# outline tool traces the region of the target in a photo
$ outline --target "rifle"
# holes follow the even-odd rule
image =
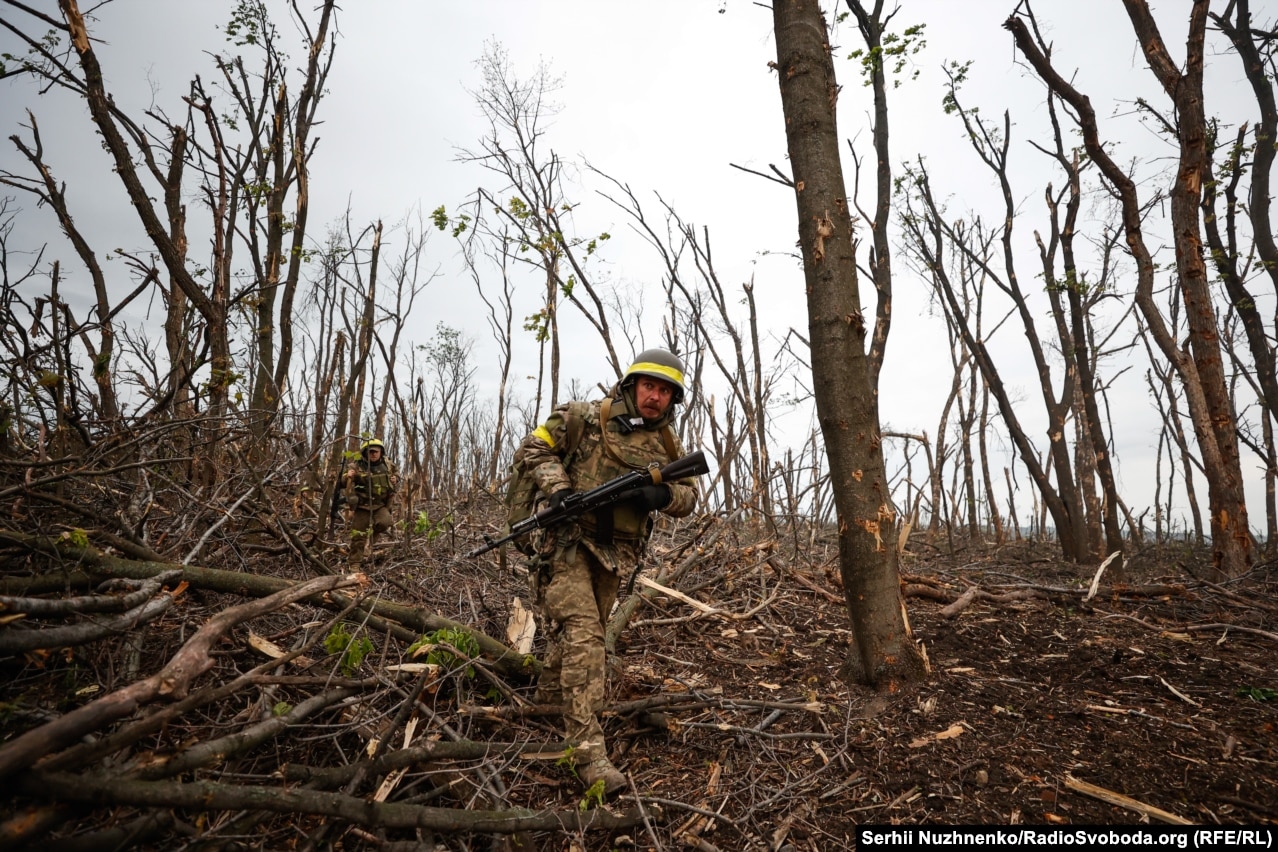
[[[708,474],[709,468],[703,451],[697,451],[661,467],[655,462],[645,469],[624,474],[588,491],[570,494],[558,506],[546,508],[511,526],[508,534],[499,539],[484,536],[485,544],[466,554],[466,559],[476,557],[538,529],[543,529],[563,523],[591,511],[620,502],[633,496],[632,492],[646,485],[666,483],[687,477]]]
[[[330,512],[330,526],[336,526],[341,509],[348,501],[344,491],[344,486],[340,475],[333,493]]]

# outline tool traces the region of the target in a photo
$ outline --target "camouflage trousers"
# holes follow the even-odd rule
[[[538,702],[562,704],[565,739],[575,744],[578,765],[607,755],[606,742],[596,714],[603,708],[605,693],[605,625],[617,597],[620,578],[605,568],[583,545],[555,551],[548,583],[537,591],[545,616],[554,623],[549,635],[549,646],[538,685]]]
[[[371,547],[374,536],[383,534],[390,529],[393,521],[390,511],[385,505],[376,508],[360,507],[353,510],[350,520],[351,545],[349,555],[349,560],[352,565],[360,564]]]

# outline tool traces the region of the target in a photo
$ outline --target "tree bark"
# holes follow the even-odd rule
[[[816,407],[830,465],[832,489],[837,510],[841,576],[855,640],[844,675],[883,689],[923,677],[924,665],[905,622],[897,568],[896,512],[891,502],[881,444],[876,397],[865,349],[866,326],[859,296],[852,223],[840,159],[836,115],[838,93],[826,23],[817,0],[776,0],[773,5],[778,73],[790,160],[793,167],[800,242],[804,263]]]

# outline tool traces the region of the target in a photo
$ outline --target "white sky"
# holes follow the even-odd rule
[[[770,163],[787,170],[778,88],[767,63],[775,59],[769,10],[749,0],[650,0],[642,4],[595,0],[492,0],[476,3],[422,0],[352,0],[339,15],[340,41],[322,108],[319,147],[312,165],[310,236],[317,242],[350,202],[355,221],[400,221],[412,208],[458,207],[489,176],[477,166],[455,162],[458,148],[474,146],[486,127],[470,93],[480,82],[476,63],[490,39],[505,45],[517,74],[530,77],[542,59],[564,80],[548,142],[564,159],[587,161],[630,185],[656,216],[657,191],[689,221],[710,227],[720,279],[731,289],[752,277],[771,341],[807,324],[801,270],[785,255],[796,241],[793,198],[785,188],[729,167],[732,162],[766,172]],[[1001,214],[995,185],[964,140],[958,120],[941,112],[942,62],[976,60],[964,97],[992,121],[1012,109],[1015,189],[1025,215],[1019,225],[1022,280],[1035,276],[1032,229],[1045,227],[1041,199],[1048,173],[1025,139],[1047,142],[1042,85],[1017,64],[1010,35],[1000,27],[1014,2],[905,0],[892,29],[926,21],[928,48],[914,60],[921,76],[890,93],[894,163],[924,155],[933,171],[934,188],[956,214],[978,207],[987,219]],[[230,16],[228,0],[117,0],[99,11],[100,55],[118,104],[136,108],[153,102],[177,116],[191,74],[217,75],[206,52],[227,46],[218,28]],[[1056,44],[1055,61],[1091,97],[1109,135],[1122,141],[1119,159],[1171,154],[1130,112],[1137,95],[1165,104],[1142,60],[1121,5],[1111,0],[1053,0],[1035,4],[1041,25]],[[41,123],[49,163],[67,184],[78,222],[94,233],[99,251],[142,246],[144,235],[130,218],[122,187],[106,167],[85,109],[58,93],[37,99],[28,83],[0,81],[0,116],[6,136],[19,131],[29,107]],[[928,307],[927,288],[897,255],[895,322],[881,389],[884,428],[933,434],[951,374],[943,327]],[[1140,367],[1127,373],[1111,396],[1123,495],[1137,514],[1152,501],[1152,456],[1156,433]],[[659,296],[657,259],[592,185],[576,189],[580,233],[612,232],[602,256],[616,285]],[[410,327],[417,343],[426,343],[439,320],[464,329],[476,339],[481,374],[488,372],[487,327],[477,320],[469,279],[458,271],[450,240],[437,233],[430,252],[442,275],[427,290]],[[1035,441],[1044,447],[1039,399],[1020,331],[1008,325],[995,340]],[[862,88],[854,63],[839,59],[841,132],[869,153],[868,89]],[[1236,57],[1214,58],[1208,85],[1242,106],[1227,121],[1252,117]],[[25,200],[19,238],[52,243],[54,254],[70,262],[72,251],[57,236],[50,216]],[[607,379],[601,345],[584,337],[570,363],[585,384]],[[1159,13],[1173,56],[1183,51],[1185,25],[1176,4],[1163,2]],[[1246,454],[1254,526],[1264,524],[1257,464]],[[850,18],[835,34],[836,57],[862,46]],[[0,169],[26,172],[11,143],[0,144]],[[282,1],[271,0],[280,30],[291,29]],[[803,414],[788,427],[801,437],[811,425]],[[1024,520],[1030,497],[1023,490],[1017,501]],[[12,37],[3,33],[0,49],[16,52]],[[23,16],[5,7],[0,14],[19,22]],[[1209,113],[1223,108],[1220,97],[1209,100]],[[871,202],[868,175],[860,202]],[[1003,313],[991,304],[987,324]],[[35,4],[56,16],[56,3]],[[1050,333],[1044,307],[1040,333]],[[873,292],[861,282],[868,309]]]

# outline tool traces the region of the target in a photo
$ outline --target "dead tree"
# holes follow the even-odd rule
[[[861,214],[871,229],[870,237],[872,245],[868,261],[869,272],[877,293],[874,328],[867,356],[872,384],[876,387],[885,356],[892,316],[892,252],[889,235],[891,215],[891,199],[894,188],[890,136],[886,57],[884,38],[888,25],[900,7],[884,15],[885,0],[874,0],[871,7],[861,0],[845,0],[854,17],[866,49],[852,54],[861,56],[873,97],[872,135],[875,159],[874,215]],[[890,52],[898,56],[919,48],[913,38],[922,28],[908,28],[902,37],[895,39]]]
[[[662,224],[651,223],[630,186],[597,170],[593,171],[616,186],[617,194],[601,193],[632,219],[632,226],[661,257],[671,309],[683,318],[700,345],[694,348],[696,362],[712,364],[726,381],[731,398],[731,408],[726,400],[720,404],[720,414],[740,414],[741,422],[730,427],[739,429],[744,444],[749,450],[748,464],[751,483],[741,485],[758,498],[763,516],[770,519],[774,513],[771,474],[772,467],[767,412],[775,383],[785,371],[765,370],[767,358],[761,348],[753,279],[741,285],[742,299],[732,300],[716,270],[709,229],[686,222],[670,204],[656,196],[664,211]],[[721,454],[738,441],[729,436],[716,457],[724,461],[732,457]],[[739,318],[732,302],[744,301],[746,314]],[[710,423],[718,441],[719,423]]]
[[[1040,463],[1037,450],[1021,425],[1015,407],[983,338],[988,338],[988,333],[979,338],[968,321],[965,307],[957,294],[959,290],[951,281],[947,253],[961,250],[948,247],[951,231],[933,198],[928,175],[921,163],[913,176],[913,192],[903,218],[911,250],[917,254],[918,261],[932,278],[947,310],[947,319],[959,332],[998,404],[1000,414],[1021,460],[1034,482],[1043,504],[1056,526],[1065,557],[1076,562],[1084,557],[1077,548],[1077,538],[1070,532],[1076,512],[1052,483],[1045,465]],[[961,254],[986,274],[990,267],[976,259],[980,253],[969,250]],[[1043,390],[1050,393],[1050,383]]]
[[[1077,261],[1074,246],[1082,197],[1080,160],[1077,150],[1067,155],[1053,97],[1049,96],[1048,103],[1053,132],[1053,147],[1047,150],[1066,175],[1066,188],[1056,195],[1048,185],[1044,197],[1050,216],[1047,242],[1035,231],[1048,290],[1054,301],[1054,315],[1063,327],[1067,315],[1069,325],[1058,330],[1064,358],[1077,372],[1074,398],[1071,402],[1077,426],[1076,452],[1079,456],[1080,488],[1090,535],[1096,518],[1103,518],[1104,549],[1096,555],[1102,557],[1122,549],[1123,543],[1118,514],[1121,503],[1111,463],[1111,445],[1105,432],[1098,402],[1099,384],[1096,374],[1098,355],[1093,346],[1091,312],[1105,296],[1107,282],[1103,274],[1098,282],[1090,286]],[[1096,489],[1081,479],[1093,468],[1100,478],[1102,497],[1099,506],[1096,501]],[[1064,275],[1057,277],[1055,255],[1059,246]],[[1057,307],[1055,301],[1063,291],[1069,311]],[[1104,258],[1108,259],[1112,240],[1107,240]]]

